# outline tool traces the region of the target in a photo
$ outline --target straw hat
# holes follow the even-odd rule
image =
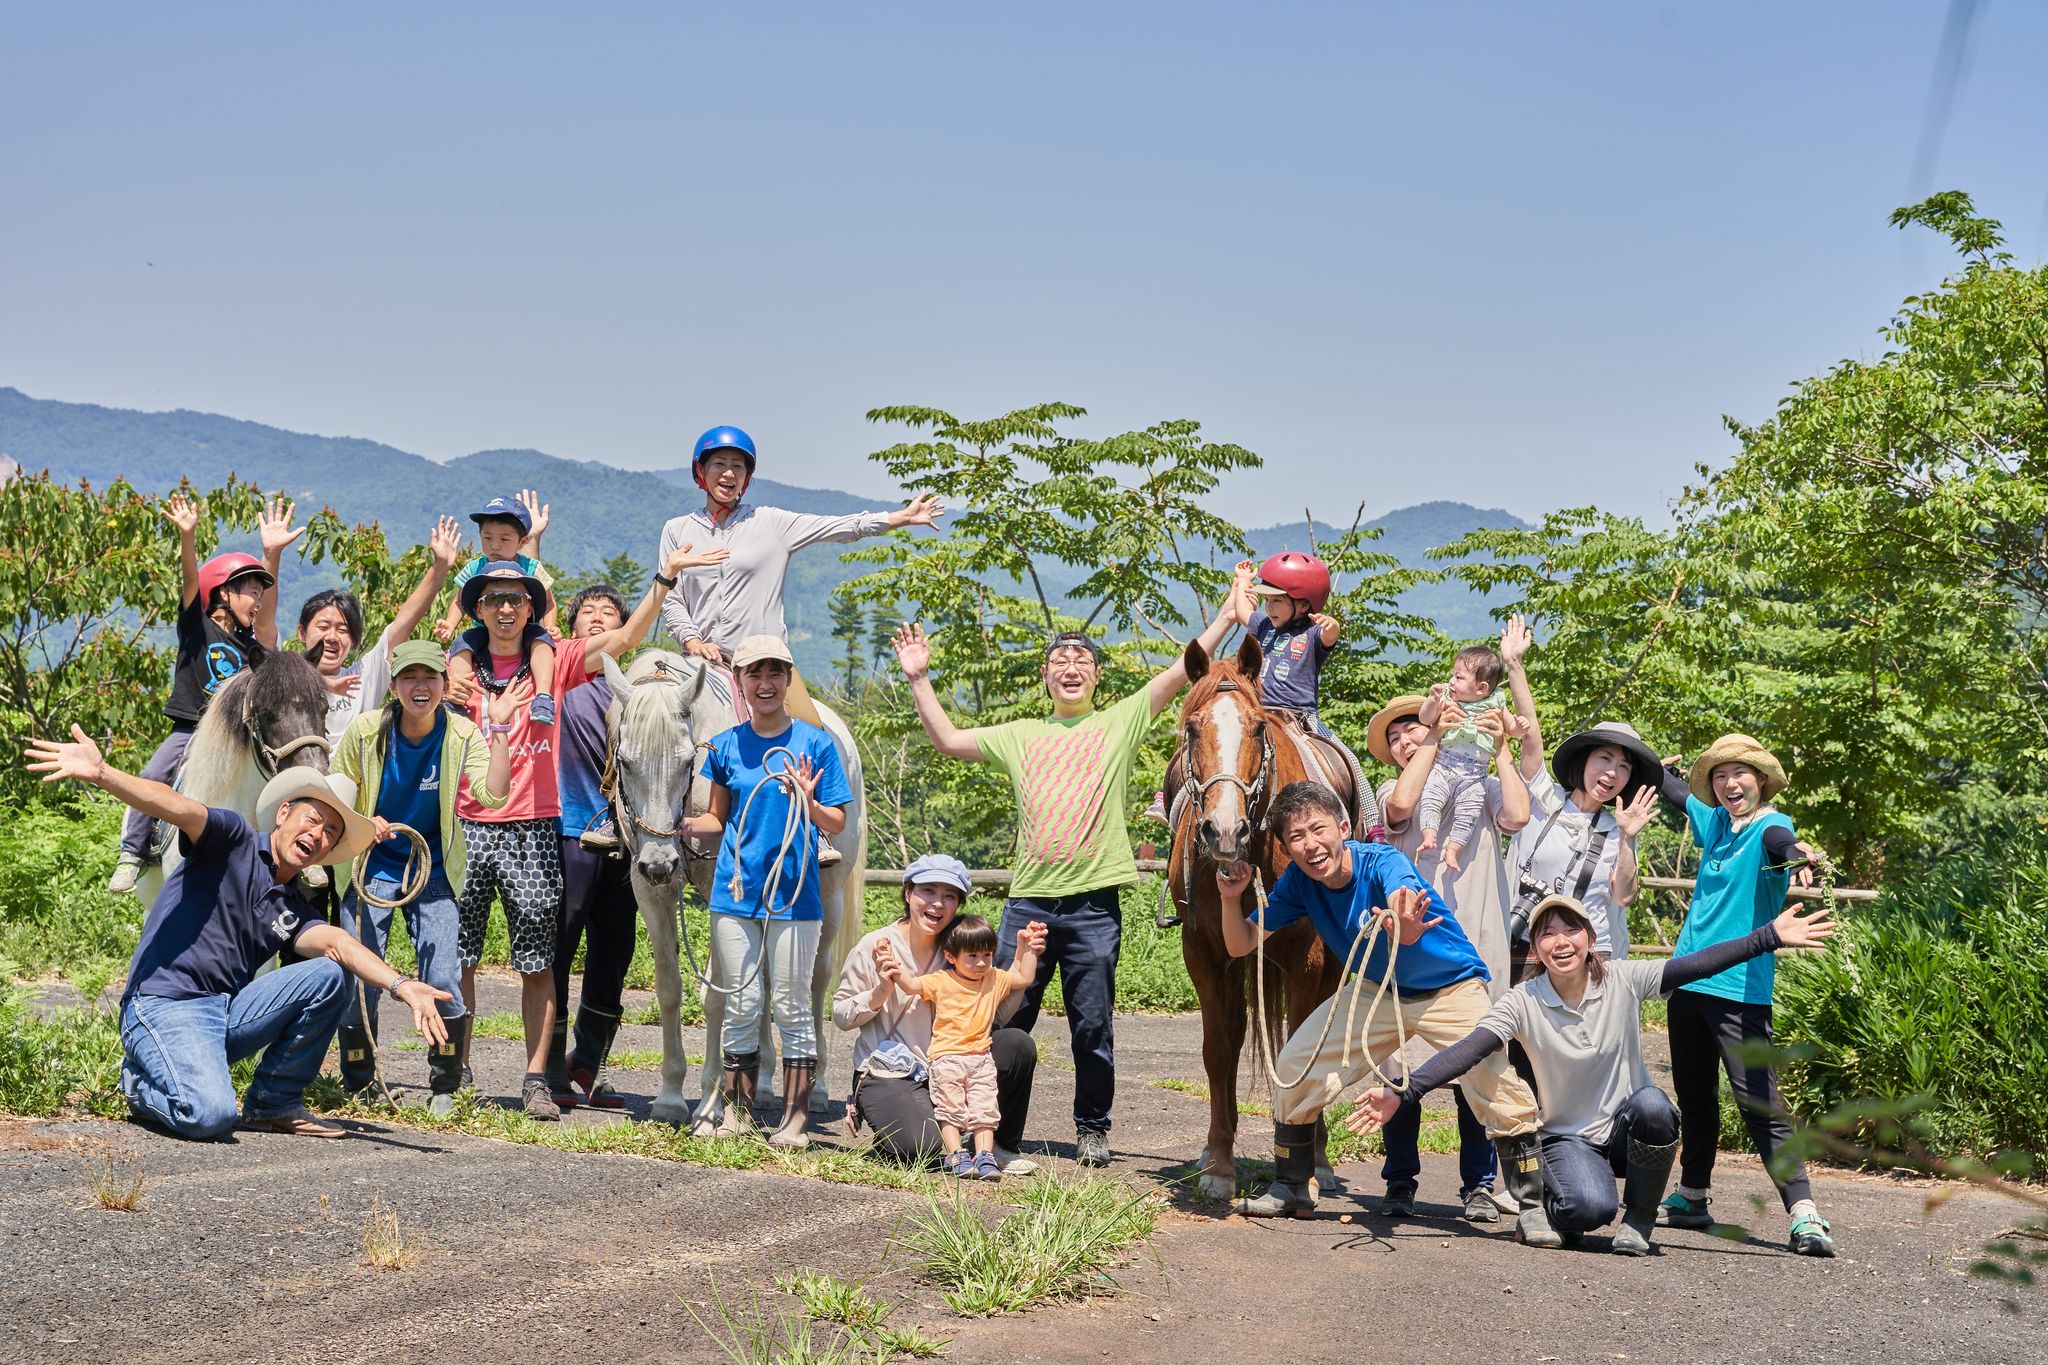
[[[1712,788],[1710,775],[1717,766],[1728,763],[1743,763],[1759,773],[1759,796],[1761,802],[1769,802],[1787,786],[1787,778],[1781,762],[1753,737],[1741,734],[1729,734],[1716,739],[1693,763],[1689,771],[1688,784],[1693,794],[1708,805],[1718,805],[1719,801]]]
[[[259,832],[267,834],[275,830],[279,808],[287,802],[310,798],[335,812],[344,821],[344,834],[319,862],[323,865],[339,865],[350,862],[375,841],[375,825],[352,807],[357,794],[355,782],[340,774],[326,775],[304,765],[285,768],[269,780],[259,796],[256,812],[261,821]]]
[[[1375,713],[1368,723],[1367,748],[1372,757],[1382,763],[1395,766],[1387,738],[1387,729],[1396,721],[1416,717],[1427,698],[1420,695],[1408,694],[1395,697]]]
[[[1631,766],[1629,779],[1618,794],[1617,800],[1625,803],[1644,785],[1657,785],[1661,759],[1629,724],[1622,722],[1602,721],[1565,739],[1558,747],[1552,759],[1552,772],[1560,787],[1569,792],[1580,790],[1586,758],[1597,748],[1614,747],[1628,755]]]

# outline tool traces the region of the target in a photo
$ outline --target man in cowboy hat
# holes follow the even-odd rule
[[[121,1004],[122,1089],[135,1116],[187,1139],[217,1139],[241,1127],[304,1136],[340,1138],[346,1131],[315,1118],[303,1107],[304,1088],[316,1077],[343,1011],[348,973],[409,1006],[420,1033],[437,1044],[446,1036],[435,1002],[449,996],[393,969],[340,929],[305,917],[305,904],[291,884],[306,868],[346,863],[376,838],[377,824],[353,811],[354,784],[304,767],[287,767],[269,781],[259,799],[257,828],[232,811],[207,807],[165,785],[108,767],[94,742],[75,724],[72,742],[36,740],[29,745],[28,767],[49,782],[68,778],[96,786],[180,832],[184,860],[169,876],[145,922]],[[238,1110],[230,1063],[260,1051],[264,1054]],[[258,978],[258,969],[283,948],[304,959]]]

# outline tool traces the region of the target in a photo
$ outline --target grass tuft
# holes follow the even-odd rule
[[[367,1262],[372,1268],[388,1270],[404,1270],[417,1262],[424,1253],[424,1248],[416,1235],[409,1235],[402,1230],[396,1211],[382,1204],[380,1199],[374,1198],[364,1233],[364,1245]]]
[[[100,1208],[112,1211],[133,1212],[140,1204],[145,1184],[145,1171],[140,1152],[131,1147],[104,1148],[86,1153],[82,1161],[87,1190]]]
[[[800,1270],[784,1275],[778,1282],[778,1287],[798,1300],[813,1321],[838,1323],[857,1328],[878,1326],[888,1314],[888,1306],[866,1290],[861,1281],[849,1281],[807,1270]]]

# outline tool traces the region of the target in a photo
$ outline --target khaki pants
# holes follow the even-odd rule
[[[1396,1008],[1404,1031],[1439,1050],[1463,1039],[1475,1028],[1491,1003],[1485,982],[1472,977],[1426,996],[1400,1000],[1391,989],[1367,1018],[1376,984],[1367,980],[1353,1017],[1349,1065],[1345,1065],[1345,1016],[1352,986],[1348,982],[1316,1010],[1288,1040],[1275,1065],[1282,1077],[1307,1072],[1300,1083],[1276,1095],[1273,1113],[1277,1122],[1308,1123],[1369,1075],[1374,1059],[1398,1081],[1404,1074],[1400,1063],[1389,1064],[1397,1049]],[[1536,1098],[1526,1083],[1511,1069],[1505,1050],[1495,1052],[1459,1079],[1468,1104],[1494,1138],[1534,1132],[1539,1124]],[[1339,1012],[1328,1039],[1317,1049],[1317,1040],[1332,1009]]]

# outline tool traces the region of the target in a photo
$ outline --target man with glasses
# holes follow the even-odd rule
[[[1106,1166],[1115,1086],[1113,1024],[1115,972],[1121,942],[1120,888],[1138,879],[1124,808],[1130,768],[1151,722],[1187,683],[1186,669],[1180,654],[1143,689],[1104,709],[1094,708],[1102,650],[1087,634],[1070,630],[1051,639],[1040,672],[1052,705],[1052,716],[963,731],[949,719],[929,679],[930,644],[920,626],[906,623],[893,642],[925,730],[939,752],[961,760],[990,762],[1009,776],[1020,812],[1015,873],[999,932],[998,966],[1006,967],[1014,960],[1018,930],[1035,919],[1049,929],[1036,977],[1011,1024],[1030,1031],[1055,965],[1060,969],[1076,1073],[1075,1117],[1077,1159],[1086,1166]],[[1235,617],[1220,611],[1198,639],[1213,655]]]

